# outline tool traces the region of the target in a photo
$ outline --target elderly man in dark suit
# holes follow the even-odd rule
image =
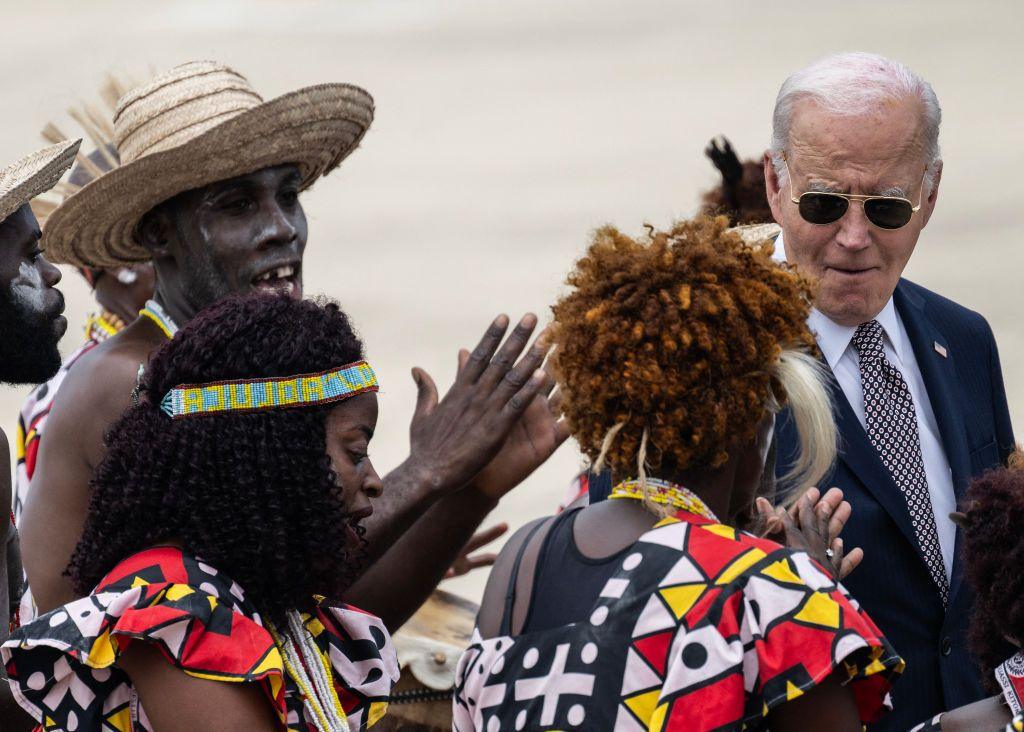
[[[769,201],[776,221],[783,227],[776,252],[820,280],[820,287],[810,324],[834,379],[835,416],[841,432],[841,456],[829,484],[842,488],[854,511],[842,534],[846,547],[863,546],[866,558],[845,583],[906,660],[906,671],[893,690],[894,711],[876,728],[902,730],[936,713],[983,697],[980,676],[965,644],[973,594],[964,581],[959,532],[949,518],[971,477],[1004,462],[1014,443],[995,340],[984,317],[900,277],[936,205],[942,169],[938,140],[941,109],[930,85],[902,64],[866,53],[831,56],[789,77],[780,90],[774,111],[772,144],[764,163]],[[784,419],[777,430],[780,473],[797,438]]]

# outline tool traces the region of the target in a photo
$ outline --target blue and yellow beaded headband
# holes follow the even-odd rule
[[[186,384],[171,389],[160,402],[160,409],[173,419],[229,412],[250,412],[278,408],[294,408],[341,401],[365,392],[378,391],[379,387],[375,372],[365,360],[318,373],[279,378],[269,378],[215,382],[206,384]]]

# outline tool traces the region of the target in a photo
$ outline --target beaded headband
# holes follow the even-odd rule
[[[280,408],[294,408],[341,401],[362,393],[379,389],[375,372],[365,360],[318,373],[279,378],[269,378],[215,382],[206,384],[186,384],[171,389],[160,402],[160,409],[173,419],[227,412],[249,412]]]

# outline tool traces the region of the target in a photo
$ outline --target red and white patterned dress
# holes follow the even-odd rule
[[[605,586],[586,620],[557,628],[484,639],[477,633],[457,668],[454,716],[456,731],[614,729],[618,732],[762,729],[771,710],[803,694],[836,672],[852,686],[862,721],[874,721],[889,707],[888,690],[904,664],[867,615],[808,555],[682,511],[675,518],[665,518],[636,542]]]
[[[152,728],[128,677],[117,665],[118,655],[133,642],[153,643],[171,664],[188,674],[229,683],[254,683],[261,686],[279,718],[282,731],[309,732],[317,729],[304,711],[298,687],[284,671],[280,651],[241,587],[216,569],[174,547],[156,547],[136,554],[121,562],[89,595],[44,615],[17,631],[0,649],[16,699],[29,714],[44,723],[39,729],[118,730],[122,732],[151,732]],[[313,615],[302,614],[302,620],[331,669],[334,684],[352,732],[368,728],[384,715],[391,689],[399,674],[396,655],[386,628],[378,618],[350,606],[321,604]]]

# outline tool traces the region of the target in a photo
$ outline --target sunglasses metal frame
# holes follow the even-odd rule
[[[904,227],[912,221],[913,217],[920,209],[923,203],[924,181],[927,174],[927,167],[922,175],[921,190],[918,204],[915,206],[910,199],[899,196],[890,196],[851,194],[823,191],[806,191],[798,197],[794,195],[792,179],[792,175],[788,166],[788,157],[784,151],[782,156],[789,180],[790,196],[792,202],[799,205],[803,197],[808,195],[827,196],[845,199],[847,203],[847,207],[839,217],[832,222],[820,223],[807,220],[801,212],[801,218],[813,225],[828,226],[842,219],[849,212],[849,203],[855,201],[860,202],[863,209],[865,203],[874,200],[901,201],[911,206],[911,215],[905,223],[897,227],[886,227],[878,225],[865,212],[865,216],[871,224],[877,228],[887,231],[894,231]]]

